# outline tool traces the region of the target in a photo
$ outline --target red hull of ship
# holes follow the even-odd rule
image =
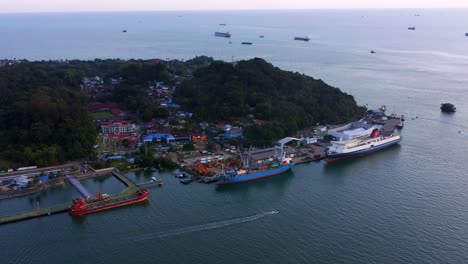
[[[86,207],[79,210],[74,210],[70,209],[70,214],[73,216],[78,216],[82,215],[96,212],[110,209],[114,208],[128,205],[140,202],[146,200],[149,195],[149,192],[145,190],[144,192],[143,192],[137,197],[133,199],[127,200],[125,201],[112,203],[112,201],[109,201],[109,203],[105,205],[89,209]]]

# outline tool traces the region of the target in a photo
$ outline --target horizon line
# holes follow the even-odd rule
[[[381,7],[344,7],[340,8],[308,8],[304,9],[294,8],[281,9],[277,8],[265,9],[170,9],[148,10],[59,10],[55,11],[51,10],[37,11],[0,11],[0,14],[35,14],[66,13],[122,13],[133,12],[137,13],[152,12],[220,12],[224,12],[229,11],[233,12],[242,11],[301,11],[324,10],[411,10],[415,9],[422,10],[433,10],[440,9],[438,10],[463,9],[468,9],[468,7],[393,7],[389,8]]]

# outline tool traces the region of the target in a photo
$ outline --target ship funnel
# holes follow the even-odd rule
[[[375,138],[379,136],[380,134],[378,129],[374,129],[371,133],[370,136],[371,138]]]

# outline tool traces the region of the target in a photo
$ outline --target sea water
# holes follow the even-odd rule
[[[374,109],[386,104],[388,111],[406,115],[406,124],[402,131],[403,140],[399,145],[362,158],[326,165],[321,162],[299,165],[283,175],[250,183],[220,187],[196,183],[182,185],[169,173],[128,173],[137,182],[149,181],[152,175],[164,180],[163,188],[151,188],[148,202],[77,218],[61,214],[0,226],[0,263],[383,263],[466,263],[468,258],[468,147],[468,36],[468,10],[418,10],[337,10],[291,11],[93,13],[45,14],[0,14],[0,58],[24,58],[30,60],[116,58],[153,58],[186,60],[198,55],[208,55],[220,60],[231,61],[260,57],[283,69],[304,73],[326,82],[354,96],[358,104]],[[26,197],[0,201],[0,213],[5,214],[35,208],[37,199],[44,205],[67,202],[77,193],[69,186]],[[87,180],[84,184],[92,190],[101,189],[112,194],[121,190],[121,183],[111,178]],[[445,102],[456,104],[457,114],[442,114],[438,108]],[[231,32],[231,39],[213,37],[215,31]],[[309,36],[310,42],[294,41],[294,36]],[[243,41],[253,42],[252,46],[240,45]],[[411,26],[417,27],[413,32],[406,29]]]

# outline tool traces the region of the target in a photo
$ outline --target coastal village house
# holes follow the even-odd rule
[[[136,132],[137,128],[135,124],[131,123],[119,122],[117,122],[113,123],[101,124],[101,129],[103,134],[115,134],[128,133],[132,133]]]
[[[232,128],[225,132],[225,138],[230,139],[234,139],[239,138],[243,136],[243,129],[241,128]]]
[[[207,142],[207,138],[206,135],[192,135],[192,141],[196,143],[203,143]]]
[[[116,142],[121,141],[125,139],[129,140],[129,144],[132,145],[136,144],[138,128],[135,124],[126,122],[110,122],[101,124],[101,129],[103,136],[104,140]]]

